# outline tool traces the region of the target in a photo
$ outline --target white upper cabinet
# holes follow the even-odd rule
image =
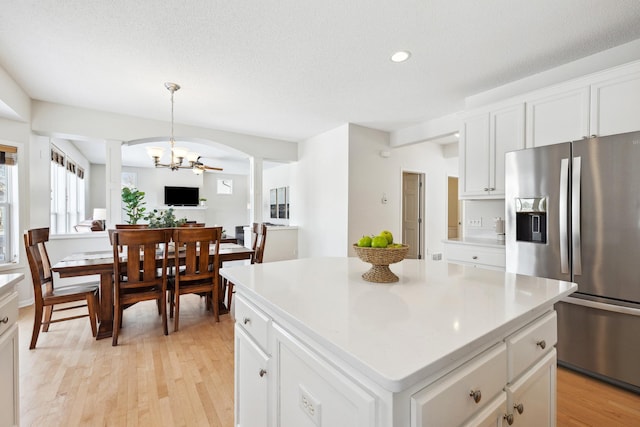
[[[622,68],[603,75],[601,80],[591,85],[591,135],[603,136],[640,130],[640,66]]]
[[[590,109],[589,98],[590,92],[588,86],[584,86],[544,96],[526,101],[526,147],[530,148],[577,140],[589,135],[589,119]]]
[[[506,152],[524,148],[524,103],[504,107],[468,116],[463,120],[461,136],[460,163],[460,198],[504,198],[504,157]]]

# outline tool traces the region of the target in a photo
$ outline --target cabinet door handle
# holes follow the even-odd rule
[[[251,322],[251,319],[247,317],[244,317],[243,320],[243,324],[247,325],[248,324]]]
[[[514,420],[513,414],[505,414],[503,418],[505,419],[508,425],[512,425]]]
[[[490,186],[489,191],[495,191],[495,187],[491,187]]]
[[[481,391],[479,390],[471,390],[469,394],[470,397],[472,397],[475,403],[479,403],[481,399]]]
[[[522,414],[524,412],[524,408],[522,403],[518,403],[520,404],[514,405],[514,409],[516,409],[519,414]]]
[[[489,189],[490,188],[486,187],[482,190],[487,191],[489,191]]]
[[[539,341],[535,344],[541,348],[541,349],[545,349],[546,347],[546,342],[545,340],[541,340]]]
[[[475,255],[471,257],[473,258],[471,259],[477,260],[478,258],[479,257]]]
[[[264,377],[267,373],[268,372],[264,369],[261,369],[259,372],[259,376],[262,377]]]
[[[0,319],[0,323],[6,324],[6,322],[7,324],[9,320],[8,316],[5,316],[1,321]]]

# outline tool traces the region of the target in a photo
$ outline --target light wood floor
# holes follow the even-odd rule
[[[182,301],[181,330],[174,334],[170,323],[170,336],[162,336],[160,320],[154,302],[141,303],[124,311],[124,325],[117,348],[111,347],[111,339],[95,341],[91,336],[87,318],[52,325],[49,333],[41,333],[36,350],[27,350],[31,334],[33,312],[31,308],[20,309],[20,366],[21,426],[218,426],[231,427],[233,423],[233,324],[228,315],[222,315],[220,323],[215,323],[198,296],[186,296]],[[640,426],[640,396],[608,385],[559,367],[558,372],[557,426]]]

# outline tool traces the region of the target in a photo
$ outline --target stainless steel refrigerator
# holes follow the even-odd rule
[[[506,271],[577,282],[578,291],[556,305],[558,317],[558,363],[640,393],[640,131],[510,152],[505,155]]]

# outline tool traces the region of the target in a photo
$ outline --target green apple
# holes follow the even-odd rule
[[[379,236],[381,235],[373,237],[371,244],[371,247],[376,248],[385,248],[388,246],[388,242],[386,237],[384,236]]]
[[[369,236],[364,236],[358,241],[357,246],[362,247],[371,247],[372,243],[372,238]]]
[[[387,230],[383,230],[379,235],[385,237],[389,245],[393,243],[393,236],[391,232]]]

